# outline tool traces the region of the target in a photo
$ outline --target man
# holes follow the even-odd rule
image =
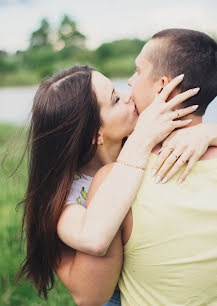
[[[217,246],[216,242],[217,232],[217,148],[209,148],[203,156],[197,163],[186,181],[178,185],[175,178],[166,184],[156,184],[150,177],[158,155],[152,154],[140,189],[132,206],[104,259],[100,258],[101,264],[99,268],[103,271],[105,279],[111,273],[116,261],[121,259],[122,249],[121,238],[124,246],[124,260],[119,283],[122,305],[217,305]],[[183,103],[188,105],[199,104],[198,110],[188,117],[193,119],[192,126],[202,122],[202,117],[208,105],[217,94],[217,44],[205,34],[195,31],[179,29],[170,29],[158,33],[146,44],[136,60],[137,72],[129,79],[129,84],[132,88],[132,94],[139,113],[151,103],[156,93],[160,93],[163,87],[173,78],[182,73],[186,74],[180,86],[169,98],[189,88],[200,87],[200,92],[194,97]],[[184,164],[191,156],[191,152],[185,152],[180,158],[180,153],[168,142],[167,146],[163,148],[162,155],[170,156],[169,161],[171,166],[181,162]],[[109,165],[95,177],[91,189],[91,193],[95,192],[113,167]],[[164,177],[164,167],[162,167],[156,179],[157,183]],[[144,106],[144,95],[148,103]],[[163,181],[170,177],[170,172]],[[159,148],[155,148],[153,153],[157,152]],[[112,287],[108,279],[108,286]],[[108,268],[103,270],[103,265]],[[94,267],[98,270],[98,264]]]

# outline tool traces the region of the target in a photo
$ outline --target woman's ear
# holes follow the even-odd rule
[[[103,145],[103,141],[104,143],[103,138],[102,132],[99,132],[98,134],[97,141],[98,146],[99,145]]]
[[[159,94],[163,89],[171,80],[171,78],[164,76],[162,77],[161,77],[158,83],[157,88],[157,93]]]
[[[100,145],[103,145],[103,140],[102,131],[100,130],[97,135],[97,141],[95,138],[92,140],[92,144],[98,143],[96,144]]]

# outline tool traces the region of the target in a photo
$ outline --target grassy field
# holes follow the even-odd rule
[[[23,306],[30,306],[48,305],[52,306],[65,305],[75,305],[70,295],[61,283],[57,279],[56,287],[50,292],[48,302],[38,297],[36,291],[30,283],[22,282],[19,285],[15,286],[14,279],[19,266],[24,257],[24,253],[20,248],[20,229],[22,208],[19,208],[18,212],[15,211],[16,205],[22,198],[25,191],[26,183],[26,165],[24,161],[16,174],[12,178],[8,178],[8,175],[14,170],[20,159],[22,153],[24,149],[23,144],[25,140],[24,129],[4,124],[0,124],[0,159],[1,161],[6,150],[9,149],[9,154],[6,159],[4,165],[4,170],[0,168],[0,239],[1,243],[0,260],[0,305]]]

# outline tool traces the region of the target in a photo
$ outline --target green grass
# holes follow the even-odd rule
[[[15,211],[16,205],[22,198],[24,194],[26,186],[26,164],[24,160],[17,173],[12,178],[8,178],[8,175],[14,170],[20,159],[24,148],[25,136],[23,132],[25,129],[14,126],[4,124],[0,124],[0,159],[1,161],[7,149],[9,153],[4,163],[4,171],[0,168],[0,239],[1,243],[0,260],[0,305],[21,306],[30,306],[48,305],[52,306],[65,305],[75,305],[70,295],[65,287],[57,279],[56,286],[49,294],[48,302],[37,296],[37,292],[31,284],[23,281],[16,286],[14,283],[14,279],[20,264],[24,257],[24,253],[20,248],[20,226],[21,222],[22,208],[19,208],[18,212]]]

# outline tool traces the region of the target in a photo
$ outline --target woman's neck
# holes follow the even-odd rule
[[[96,152],[94,156],[90,162],[80,170],[80,172],[89,176],[94,176],[99,169],[105,165],[115,161],[117,158],[120,152],[122,146],[122,142],[114,143],[112,143],[107,141],[102,145],[98,145]]]

